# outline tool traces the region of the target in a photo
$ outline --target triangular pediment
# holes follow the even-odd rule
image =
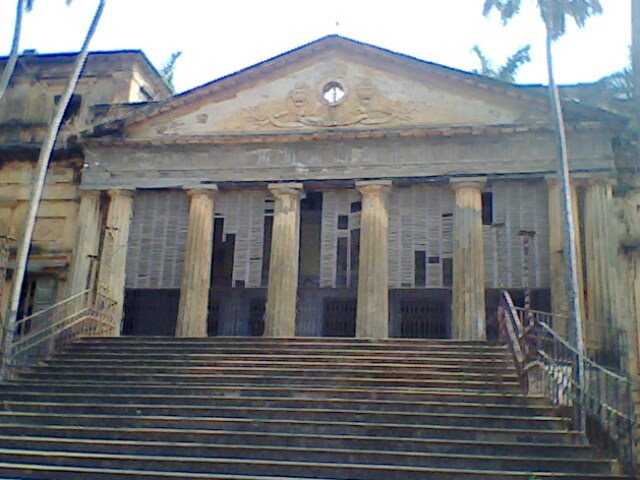
[[[302,132],[347,129],[382,129],[418,126],[423,127],[535,124],[546,119],[546,102],[544,97],[504,83],[430,63],[336,36],[330,36],[231,75],[176,96],[164,102],[141,109],[124,122],[127,138],[140,138]]]

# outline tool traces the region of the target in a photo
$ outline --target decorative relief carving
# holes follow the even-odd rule
[[[381,93],[370,81],[364,80],[354,87],[352,91],[345,91],[344,100],[332,104],[320,101],[322,93],[321,87],[316,93],[307,83],[299,83],[290,91],[285,101],[267,105],[262,105],[245,110],[244,124],[256,128],[272,127],[286,129],[311,128],[325,127],[370,126],[381,125],[394,122],[410,121],[415,109],[408,107],[400,102],[391,100],[385,97]]]

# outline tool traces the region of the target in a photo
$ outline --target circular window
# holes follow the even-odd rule
[[[333,81],[328,83],[323,87],[322,94],[323,99],[330,105],[337,105],[344,98],[345,94],[345,90],[339,82]]]

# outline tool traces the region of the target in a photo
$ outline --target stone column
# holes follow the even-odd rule
[[[482,178],[451,179],[451,185],[455,192],[453,272],[453,315],[452,338],[462,340],[482,340],[486,339],[484,249],[482,223],[482,190],[486,180]]]
[[[90,286],[90,276],[92,273],[92,264],[95,260],[99,252],[101,221],[100,203],[101,191],[81,190],[80,195],[81,199],[78,214],[78,223],[76,235],[75,246],[71,266],[71,272],[69,282],[69,287],[66,291],[66,295],[72,295],[80,292],[86,289]]]
[[[585,344],[588,351],[596,353],[605,349],[611,349],[615,346],[618,324],[618,294],[616,265],[617,259],[617,237],[612,220],[614,209],[612,194],[612,180],[601,177],[588,179],[585,194],[585,257],[587,290],[588,319],[585,323]]]
[[[356,337],[384,339],[389,337],[389,304],[388,281],[388,197],[391,187],[391,180],[365,181],[356,182],[356,187],[362,196],[362,203],[360,237],[360,247],[357,300],[356,331]]]
[[[8,268],[9,252],[9,226],[0,220],[0,332],[3,331],[6,312],[8,305],[8,298],[10,295],[10,282],[6,282],[6,277]],[[0,335],[0,342],[2,341],[1,334]]]
[[[265,327],[264,335],[268,337],[295,337],[295,327],[299,261],[300,209],[300,203],[302,184],[298,183],[269,184],[269,190],[275,198],[275,204],[271,247]]]
[[[621,197],[617,196],[614,200],[616,208],[613,222],[616,228],[617,265],[620,312],[618,326],[623,330],[624,334],[621,339],[623,367],[625,372],[632,380],[632,392],[636,415],[640,412],[640,181],[626,179],[627,187],[632,187]],[[640,425],[636,421],[635,437],[640,439]],[[636,461],[640,464],[640,449],[636,449]]]
[[[98,292],[115,301],[116,305],[113,311],[120,324],[123,316],[126,263],[129,230],[132,213],[134,191],[118,189],[108,191],[110,200],[105,228],[104,238],[100,260],[98,279]]]
[[[184,267],[181,284],[179,310],[176,328],[176,337],[207,337],[207,318],[211,278],[214,220],[214,195],[217,190],[216,185],[207,185],[207,188],[188,188],[187,192],[190,198],[189,220]]]
[[[566,271],[564,254],[563,209],[561,201],[562,195],[562,186],[555,176],[547,177],[548,191],[549,241],[550,263],[550,275],[551,307],[552,313],[564,316],[555,318],[553,327],[555,331],[563,337],[569,339],[570,329],[567,323],[568,307],[568,299],[566,283]],[[584,292],[580,227],[579,222],[577,194],[575,184],[572,184],[572,202],[574,218],[577,260],[577,273],[579,285],[579,299],[584,318],[586,318],[587,313],[584,307]]]

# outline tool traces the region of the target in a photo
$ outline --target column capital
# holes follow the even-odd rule
[[[363,195],[367,194],[388,193],[392,185],[392,181],[384,179],[382,180],[366,180],[356,181],[355,184],[356,189]]]
[[[289,182],[286,183],[274,183],[268,184],[268,189],[272,195],[277,196],[289,195],[294,196],[301,196],[303,188],[303,183]]]
[[[102,190],[84,189],[79,189],[79,193],[81,197],[100,197],[102,193]]]
[[[472,189],[483,190],[485,185],[487,181],[486,177],[453,177],[449,179],[450,187],[455,191],[461,189]]]
[[[107,193],[110,198],[121,197],[126,197],[133,198],[133,197],[135,193],[135,189],[111,189],[107,191]]]
[[[215,184],[200,184],[196,185],[187,185],[183,186],[183,190],[186,192],[189,197],[204,195],[209,197],[213,197],[218,191],[218,186]]]
[[[617,180],[611,176],[605,175],[593,175],[586,177],[582,180],[587,187],[592,186],[614,186],[617,184]]]

